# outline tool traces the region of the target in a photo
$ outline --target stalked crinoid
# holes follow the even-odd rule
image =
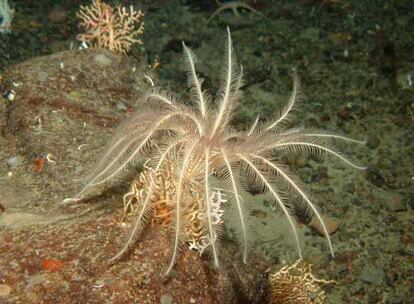
[[[328,231],[320,213],[299,182],[286,165],[286,158],[291,155],[303,154],[336,158],[357,169],[365,169],[354,164],[334,148],[339,142],[353,144],[362,142],[322,130],[299,128],[289,128],[287,123],[296,102],[300,96],[299,79],[293,74],[293,89],[287,104],[273,117],[264,122],[258,120],[247,130],[239,130],[231,126],[232,118],[242,96],[241,89],[243,82],[242,67],[236,65],[230,32],[227,28],[227,37],[224,70],[221,76],[221,87],[214,97],[202,87],[202,80],[195,70],[196,58],[190,49],[183,43],[184,55],[191,100],[182,100],[173,93],[153,88],[140,99],[139,110],[120,126],[102,155],[88,175],[83,179],[84,187],[72,200],[81,200],[91,188],[113,180],[140,163],[145,163],[144,170],[134,182],[131,191],[124,196],[125,210],[132,209],[134,218],[124,245],[113,259],[118,259],[133,246],[148,222],[160,216],[166,224],[171,225],[173,233],[171,257],[166,273],[173,269],[182,244],[186,244],[202,253],[210,253],[215,266],[219,268],[220,244],[223,227],[223,212],[233,212],[237,219],[238,238],[242,251],[243,259],[246,263],[249,250],[249,231],[255,228],[250,225],[249,211],[251,207],[248,190],[253,187],[265,195],[274,208],[285,216],[293,234],[300,257],[302,256],[294,215],[304,211],[316,216],[321,225],[332,254],[333,250]]]

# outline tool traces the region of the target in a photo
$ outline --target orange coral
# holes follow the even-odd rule
[[[269,278],[270,284],[270,295],[269,304],[284,304],[288,303],[301,304],[323,304],[326,298],[325,292],[321,288],[321,286],[337,283],[333,280],[329,280],[317,279],[312,272],[312,265],[303,261],[300,259],[291,265],[287,265],[281,268],[278,272],[271,274]]]
[[[126,193],[123,198],[124,204],[124,214],[121,222],[125,222],[130,215],[135,215],[141,211],[142,205],[145,198],[146,192],[151,183],[152,178],[156,178],[156,183],[154,192],[154,196],[151,201],[154,207],[151,219],[151,224],[167,226],[171,223],[171,207],[173,198],[176,194],[176,164],[170,159],[157,174],[152,167],[145,165],[142,171],[132,183],[130,192]],[[185,199],[183,215],[184,229],[189,248],[200,252],[200,255],[211,242],[206,235],[203,226],[202,219],[203,211],[200,205],[202,197],[202,186],[196,182],[192,182],[190,192],[192,194]],[[212,211],[214,219],[218,224],[223,222],[221,217],[224,211],[220,207],[221,203],[225,203],[227,201],[221,192],[217,190],[211,199],[216,202],[213,206]],[[189,170],[187,175],[191,176],[193,170]]]
[[[130,214],[135,214],[140,210],[142,201],[145,197],[146,189],[150,184],[153,177],[157,179],[156,195],[152,201],[154,205],[154,216],[152,220],[152,224],[157,224],[168,225],[170,222],[170,212],[169,204],[175,192],[175,186],[172,182],[171,175],[174,174],[174,169],[169,162],[163,171],[158,174],[154,175],[154,170],[150,167],[144,165],[143,170],[133,182],[131,186],[131,191],[125,194],[123,199],[124,203],[124,214],[122,220],[123,223]]]
[[[133,43],[142,44],[142,40],[137,38],[144,33],[144,24],[141,20],[144,14],[140,10],[135,11],[131,5],[128,12],[125,7],[119,6],[115,9],[109,5],[104,3],[99,0],[93,0],[91,6],[81,6],[77,14],[81,20],[80,25],[85,31],[85,33],[77,35],[77,39],[93,47],[102,48],[106,48],[112,51],[125,53],[129,51]]]

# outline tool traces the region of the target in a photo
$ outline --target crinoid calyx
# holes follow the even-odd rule
[[[287,218],[300,255],[301,251],[294,216],[300,211],[306,211],[314,215],[320,222],[331,251],[333,251],[328,231],[318,210],[312,202],[297,179],[284,163],[287,156],[300,153],[336,158],[357,169],[364,169],[354,164],[334,149],[334,145],[340,142],[352,144],[361,142],[321,130],[287,127],[287,121],[300,94],[298,77],[293,75],[293,91],[286,105],[272,119],[262,123],[258,120],[247,130],[238,130],[229,125],[241,97],[242,69],[235,62],[230,31],[227,38],[224,69],[220,89],[214,98],[202,88],[202,82],[195,69],[196,59],[191,50],[183,43],[184,55],[191,100],[183,101],[171,93],[153,88],[141,98],[138,111],[121,126],[90,173],[83,180],[85,185],[78,195],[71,200],[79,200],[93,187],[103,184],[120,176],[132,165],[145,162],[147,170],[143,179],[144,188],[138,183],[124,198],[127,203],[136,200],[133,213],[135,217],[123,247],[113,259],[121,257],[134,243],[156,211],[157,204],[164,203],[161,209],[168,210],[169,224],[173,233],[171,259],[166,273],[173,268],[182,245],[186,243],[203,253],[209,251],[215,266],[219,266],[220,241],[223,223],[222,212],[231,212],[236,215],[239,231],[238,237],[242,251],[243,259],[246,263],[249,247],[249,199],[248,188],[253,187],[266,195],[273,207]]]

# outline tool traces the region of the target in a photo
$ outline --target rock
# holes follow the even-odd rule
[[[39,71],[37,74],[37,80],[43,83],[46,83],[48,80],[49,76],[47,72],[43,71]]]
[[[18,166],[22,161],[22,158],[19,156],[13,156],[9,158],[6,161],[8,168],[11,170]]]
[[[166,278],[165,273],[171,258],[171,232],[169,227],[161,226],[147,227],[139,240],[121,260],[114,262],[109,261],[117,252],[123,243],[124,229],[119,223],[120,217],[114,213],[67,224],[36,225],[19,231],[4,230],[0,232],[0,238],[4,240],[0,268],[4,274],[12,273],[17,286],[13,286],[13,303],[27,303],[28,297],[36,299],[38,304],[52,298],[54,303],[105,303],[108,298],[113,297],[119,299],[119,303],[201,303],[211,304],[221,303],[225,304],[240,303],[264,303],[267,286],[267,263],[255,256],[250,257],[244,265],[238,246],[229,240],[223,240],[220,252],[220,268],[216,269],[208,256],[200,256],[197,252],[189,250],[187,245],[183,244],[171,275]],[[42,273],[42,261],[49,256],[58,256],[65,265],[57,272]],[[28,233],[37,237],[27,238]],[[37,248],[30,251],[26,248]]]
[[[363,281],[367,283],[374,284],[378,284],[382,282],[384,280],[385,276],[383,269],[375,265],[366,265],[361,269],[360,278]]]
[[[128,109],[126,105],[122,102],[118,102],[116,105],[116,108],[119,110],[126,111]]]
[[[229,240],[222,240],[220,255],[220,269],[215,269],[207,255],[201,256],[183,244],[171,275],[165,278],[165,272],[172,255],[172,233],[168,227],[149,226],[121,261],[109,262],[121,247],[126,232],[119,222],[124,188],[118,193],[111,188],[99,195],[92,193],[87,201],[59,204],[63,199],[76,193],[81,185],[68,182],[67,176],[80,175],[90,163],[96,160],[96,155],[112,134],[115,127],[128,116],[129,112],[117,108],[117,103],[121,101],[128,108],[134,108],[136,101],[147,88],[144,75],[154,78],[145,61],[133,61],[129,58],[103,50],[86,49],[82,51],[68,51],[35,59],[10,67],[2,75],[5,81],[23,84],[15,88],[17,98],[1,106],[0,117],[0,131],[3,147],[0,151],[0,159],[6,159],[13,155],[21,155],[23,162],[13,170],[13,178],[6,178],[0,197],[5,206],[13,206],[17,211],[1,213],[1,222],[8,227],[0,230],[0,270],[7,277],[13,276],[13,303],[45,302],[62,303],[104,303],[113,297],[120,303],[159,303],[163,294],[163,302],[184,303],[263,303],[267,286],[266,270],[269,266],[261,259],[252,255],[247,264],[243,262],[239,247]],[[58,271],[45,272],[45,259],[59,258]],[[43,159],[43,169],[37,173],[33,172],[38,159]]]
[[[39,275],[35,275],[27,277],[26,280],[27,284],[25,290],[28,291],[34,287],[34,286],[46,283],[48,280],[48,274],[37,274]]]
[[[68,217],[67,215],[60,215],[50,216],[25,212],[3,212],[0,216],[0,227],[7,227],[15,229],[19,229],[25,226],[36,224],[46,224],[58,221],[64,219]]]
[[[382,189],[377,189],[373,194],[376,200],[381,207],[386,209],[391,212],[402,212],[407,211],[407,206],[401,195],[396,192],[390,191],[386,191]]]
[[[102,67],[110,66],[112,64],[112,60],[109,57],[102,53],[98,54],[94,57],[95,64],[96,63]]]
[[[172,304],[173,300],[171,295],[169,294],[163,294],[162,296],[161,294],[160,300],[160,304]]]
[[[257,218],[261,218],[263,219],[267,218],[267,213],[265,211],[257,209],[253,209],[251,212],[251,215],[257,217]]]
[[[320,222],[316,216],[313,216],[311,221],[309,225],[320,235],[323,236],[325,236],[325,234],[322,226]],[[336,232],[338,228],[338,225],[333,219],[325,217],[323,219],[328,231],[328,232],[330,235]]]
[[[79,184],[71,183],[69,178],[82,175],[106,142],[116,126],[131,113],[117,108],[116,104],[121,100],[126,107],[133,110],[136,106],[136,101],[148,87],[144,74],[156,80],[156,78],[146,64],[105,50],[87,49],[80,51],[67,51],[33,59],[10,67],[2,73],[2,83],[19,84],[11,87],[16,93],[14,100],[0,104],[0,134],[2,146],[0,150],[0,159],[6,159],[18,154],[22,160],[21,164],[13,169],[13,178],[3,179],[4,189],[16,189],[5,198],[5,190],[0,191],[0,198],[4,206],[18,208],[29,205],[30,212],[36,213],[40,211],[48,214],[59,207],[58,201],[73,194],[79,189]],[[37,175],[34,171],[36,160],[42,160],[43,169]],[[55,162],[46,161],[47,155]],[[30,199],[24,199],[30,193]],[[8,162],[13,166],[13,159]],[[135,73],[131,68],[136,66]]]
[[[5,284],[0,284],[0,298],[2,297],[6,297],[11,293],[12,289],[9,285]]]

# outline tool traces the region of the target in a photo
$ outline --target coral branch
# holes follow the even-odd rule
[[[336,284],[336,281],[330,280],[319,279],[314,276],[312,272],[312,265],[304,262],[300,259],[291,265],[284,266],[280,270],[269,277],[271,289],[269,303],[273,304],[286,303],[309,304],[320,304],[324,303],[326,296],[324,290],[320,287],[327,285]]]
[[[85,33],[77,35],[76,39],[96,48],[106,48],[112,51],[126,53],[129,51],[134,43],[142,44],[142,40],[138,38],[144,31],[144,24],[141,20],[144,15],[140,10],[136,11],[131,5],[128,10],[124,7],[119,6],[115,9],[109,5],[104,3],[99,0],[93,0],[92,6],[82,6],[76,15],[81,19],[80,26],[84,29]]]

